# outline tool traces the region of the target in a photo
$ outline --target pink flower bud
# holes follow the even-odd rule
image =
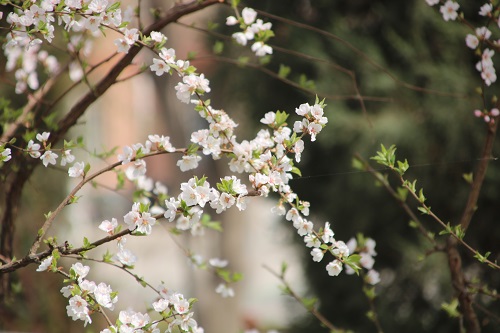
[[[496,117],[499,115],[500,115],[500,113],[499,109],[495,108],[491,110],[490,113],[491,116]]]
[[[486,115],[484,117],[484,121],[488,123],[489,123],[491,119],[490,116]]]
[[[482,117],[482,111],[481,111],[477,109],[475,110],[474,111],[474,116],[480,118],[478,117]]]

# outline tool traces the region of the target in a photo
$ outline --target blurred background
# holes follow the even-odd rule
[[[385,332],[458,332],[460,322],[441,309],[441,304],[454,298],[445,254],[426,255],[431,245],[408,224],[409,218],[369,173],[357,171],[351,165],[355,153],[368,160],[381,145],[396,145],[399,159],[409,159],[408,179],[417,179],[435,213],[445,221],[459,222],[470,188],[461,175],[472,172],[480,157],[486,130],[485,124],[472,115],[474,109],[483,107],[480,96],[474,92],[481,83],[473,53],[465,45],[465,35],[470,32],[462,24],[444,22],[437,9],[420,0],[348,1],[316,0],[282,1],[246,1],[242,4],[283,18],[268,17],[277,36],[269,42],[276,47],[265,68],[277,73],[281,65],[291,68],[287,78],[301,88],[265,73],[250,52],[213,32],[230,36],[234,28],[221,25],[211,32],[194,29],[192,23],[203,30],[212,22],[223,22],[232,11],[225,5],[185,17],[164,32],[180,58],[186,58],[189,52],[197,52],[192,63],[210,79],[212,105],[229,113],[239,123],[238,140],[250,139],[262,125],[258,122],[267,111],[283,110],[292,113],[302,102],[314,103],[315,94],[326,99],[329,122],[314,144],[307,143],[300,167],[303,176],[290,182],[301,199],[311,201],[312,218],[318,228],[329,220],[337,238],[346,241],[360,232],[378,242],[375,268],[382,274],[375,301],[377,313]],[[359,332],[376,332],[373,323],[364,316],[370,306],[361,289],[362,279],[342,274],[334,279],[325,272],[327,262],[315,263],[290,223],[269,213],[274,201],[254,198],[244,215],[234,211],[213,218],[223,221],[223,234],[211,233],[201,240],[182,236],[176,240],[206,258],[217,257],[230,260],[230,268],[243,273],[244,279],[235,286],[236,298],[223,299],[213,291],[219,282],[210,274],[193,269],[167,230],[157,225],[150,242],[129,237],[130,248],[138,255],[137,273],[150,279],[153,286],[163,281],[171,288],[201,300],[194,309],[205,332],[236,332],[246,329],[277,329],[282,332],[328,332],[319,322],[287,296],[280,296],[279,283],[262,265],[278,270],[283,260],[289,264],[288,280],[300,295],[318,298],[319,311],[336,326]],[[179,102],[173,93],[178,77],[156,77],[151,72],[117,85],[94,105],[71,135],[83,135],[90,152],[146,141],[148,134],[169,135],[175,147],[184,147],[192,131],[206,126],[190,107]],[[0,325],[3,329],[28,332],[97,332],[100,328],[82,328],[81,322],[72,322],[65,314],[66,299],[59,294],[61,278],[46,273],[43,277],[30,266],[15,274],[18,292],[12,304],[5,304]],[[103,188],[87,190],[78,205],[74,205],[52,231],[60,241],[81,242],[82,235],[103,237],[97,227],[103,219],[120,218],[131,208],[130,188],[119,195]],[[39,169],[26,188],[18,228],[17,253],[25,253],[41,223],[42,214],[58,203],[75,183],[66,184],[65,170],[48,173]],[[481,252],[491,251],[493,260],[499,259],[500,167],[498,160],[492,160],[466,241]],[[153,296],[119,271],[111,269],[89,278],[106,282],[121,293],[119,304],[125,305],[134,300],[134,310],[146,309]],[[148,161],[148,176],[167,184],[170,195],[177,195],[179,184],[192,176],[175,168],[176,156],[165,156]],[[477,297],[477,310],[484,332],[498,332],[500,305],[489,298]],[[468,254],[463,256],[466,275],[493,288],[500,285],[499,273],[478,265]],[[204,161],[197,175],[207,175],[211,185],[228,172],[223,162]],[[475,2],[461,5],[472,21],[479,20]],[[92,58],[101,60],[110,50],[101,44],[93,49]],[[212,49],[217,40],[226,43],[223,52],[214,57]],[[434,221],[421,218],[430,231],[441,231]],[[249,57],[251,65],[239,66],[233,62],[240,57]],[[113,186],[114,178],[100,178],[100,185]],[[292,23],[297,21],[330,34],[321,33]],[[143,52],[140,61],[149,62],[152,56]],[[67,107],[79,96],[77,92],[67,100]],[[2,91],[15,99],[7,85]],[[96,160],[94,171],[105,162]],[[358,93],[366,98],[360,103]]]

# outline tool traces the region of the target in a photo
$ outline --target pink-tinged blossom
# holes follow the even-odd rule
[[[226,18],[226,25],[231,26],[238,24],[239,22],[237,18],[233,16],[230,16]]]
[[[167,73],[170,71],[170,66],[169,66],[162,60],[154,58],[153,60],[153,64],[151,65],[150,66],[151,71],[156,72],[154,73],[158,76],[164,75],[162,74]]]
[[[251,49],[254,53],[255,51],[256,56],[261,57],[262,57],[268,54],[272,54],[273,53],[273,49],[268,45],[260,41],[257,41],[259,42],[255,42],[251,47]]]
[[[232,37],[236,42],[237,43],[243,46],[246,46],[248,40],[245,34],[241,32],[237,32],[232,34]]]
[[[459,8],[460,7],[458,3],[454,2],[455,1],[448,0],[444,5],[440,7],[440,11],[442,14],[445,21],[455,20],[458,16],[458,12],[457,12]]]
[[[326,267],[326,269],[329,275],[332,276],[338,276],[342,270],[342,262],[336,259],[328,264]]]
[[[96,288],[94,292],[94,297],[98,304],[105,308],[111,309],[112,311],[114,307],[114,303],[116,303],[118,299],[118,297],[116,296],[112,298],[111,297],[112,290],[110,286],[102,282],[96,287]]]
[[[78,283],[79,286],[82,291],[93,293],[97,287],[97,286],[94,281],[84,279]]]
[[[167,209],[164,214],[164,217],[170,222],[171,222],[175,219],[177,212],[177,210],[180,204],[180,201],[176,200],[176,199],[172,197],[167,200],[165,200],[165,204],[167,208]]]
[[[71,150],[67,149],[63,151],[62,154],[61,163],[60,161],[61,166],[65,166],[67,164],[73,163],[75,159],[75,156],[71,154]]]
[[[280,201],[277,206],[273,206],[271,209],[271,212],[279,216],[283,216],[286,215],[286,210],[285,206],[284,206],[282,201]]]
[[[82,177],[85,175],[85,170],[84,172],[85,167],[84,162],[76,162],[74,166],[70,167],[68,171],[69,177],[75,178]]]
[[[246,7],[246,8],[243,9],[241,13],[243,20],[246,25],[250,25],[251,24],[255,21],[257,14],[257,13],[254,9]]]
[[[209,264],[213,267],[219,268],[223,268],[227,266],[229,261],[218,258],[212,258],[210,259],[209,260]]]
[[[476,28],[476,36],[482,40],[486,40],[489,39],[492,33],[491,32],[488,28],[484,27],[478,27],[480,28]]]
[[[116,218],[112,218],[111,221],[107,220],[102,221],[98,228],[103,231],[107,232],[109,234],[113,234],[114,229],[119,226]]]
[[[160,298],[159,300],[152,303],[153,308],[155,311],[160,313],[168,309],[170,304],[168,300],[164,298]]]
[[[177,161],[177,165],[180,169],[180,170],[184,172],[192,169],[196,169],[198,166],[199,161],[201,161],[201,157],[197,155],[184,155],[181,160]]]
[[[313,261],[318,262],[319,262],[323,259],[324,255],[323,251],[321,249],[317,248],[313,248],[310,253],[312,257]]]
[[[494,67],[490,66],[490,67],[483,68],[482,73],[481,71],[481,76],[487,86],[490,86],[492,83],[496,82],[497,78],[496,73]]]
[[[433,6],[439,3],[440,0],[426,0],[426,2],[429,6]]]
[[[171,303],[173,303],[174,307],[176,313],[180,314],[184,314],[188,312],[189,310],[189,302],[185,299],[175,295],[172,297],[171,298]]]
[[[477,48],[479,44],[479,40],[475,35],[469,34],[466,37],[466,43],[467,47],[472,48],[470,49],[475,49]]]
[[[151,216],[151,214],[147,212],[143,212],[140,220],[138,224],[137,231],[144,233],[147,235],[151,234],[152,227],[156,222],[155,218]]]
[[[48,150],[44,152],[44,154],[39,158],[41,159],[44,166],[47,167],[49,163],[50,164],[54,165],[56,164],[56,160],[58,156],[58,155],[49,150]]]
[[[264,116],[265,117],[260,120],[261,123],[269,125],[273,124],[275,122],[276,116],[275,112],[269,111],[271,112],[267,112]]]
[[[123,154],[119,154],[118,156],[118,160],[122,162],[122,164],[124,164],[129,163],[134,156],[135,153],[133,149],[128,146],[124,146],[123,149]]]
[[[126,171],[126,175],[129,180],[135,180],[139,178],[140,177],[145,175],[147,170],[147,166],[145,160],[143,159],[136,159],[130,167],[128,167]]]
[[[139,36],[138,29],[134,28],[132,29],[125,29],[124,34],[124,39],[127,44],[132,45],[139,39]]]
[[[137,259],[137,258],[130,249],[121,248],[119,252],[115,255],[115,259],[119,261],[122,264],[126,266],[132,266],[136,263]]]
[[[39,153],[40,148],[40,144],[36,143],[35,144],[33,140],[30,140],[26,149],[31,157],[34,158],[39,158],[41,155],[40,151]]]
[[[44,132],[40,134],[39,132],[36,136],[36,138],[37,140],[43,143],[47,142],[50,136],[50,132]]]
[[[325,222],[325,226],[323,230],[323,232],[322,239],[324,243],[329,243],[334,241],[334,232],[331,230],[329,222]]]
[[[125,39],[119,38],[114,40],[114,43],[117,47],[117,52],[122,53],[128,53],[129,50],[131,46],[130,45]]]
[[[321,242],[320,239],[313,234],[308,234],[304,236],[304,241],[306,244],[306,246],[310,248],[311,247],[319,248],[321,246]]]
[[[160,43],[167,40],[167,37],[160,32],[154,31],[153,30],[150,34],[150,38],[155,42]]]
[[[66,299],[72,295],[73,285],[69,285],[60,289],[60,291]]]
[[[165,49],[167,48],[162,48],[159,55],[161,59],[163,59],[167,64],[172,65],[170,64],[175,64],[175,60],[176,54],[175,56],[175,51],[173,48]]]
[[[306,234],[310,234],[313,230],[313,223],[304,219],[300,219],[302,220],[294,224],[295,229],[296,228],[299,235],[301,236],[305,236]]]
[[[487,3],[480,7],[479,15],[482,16],[490,16],[492,11],[493,7],[491,3]]]
[[[216,293],[220,294],[223,298],[234,297],[235,294],[233,289],[223,283],[220,283],[216,288]]]
[[[307,126],[308,133],[309,133],[311,137],[311,141],[315,141],[316,139],[316,135],[321,131],[323,127],[320,124],[316,123],[309,123],[308,128]]]
[[[360,255],[361,255],[360,262],[359,262],[361,266],[369,270],[370,268],[371,270],[373,266],[375,262],[375,261],[371,255],[369,253],[365,252],[361,252]]]
[[[365,277],[366,282],[371,285],[375,285],[379,283],[380,281],[380,277],[379,273],[375,270],[372,269],[371,271],[370,269]]]
[[[0,157],[0,161],[5,162],[9,161],[10,160],[12,156],[11,155],[11,150],[10,148],[6,148],[0,147],[0,152],[1,150]],[[3,152],[2,150],[3,148]]]
[[[67,315],[75,321],[77,320],[81,320],[85,321],[84,326],[92,322],[89,314],[89,310],[87,307],[87,303],[85,299],[78,295],[74,295],[69,301],[69,305],[66,307],[67,311]]]
[[[78,277],[79,282],[80,281],[84,278],[86,277],[90,270],[90,266],[86,266],[79,262],[77,262],[71,266],[71,268]]]
[[[36,271],[39,272],[45,271],[51,266],[53,258],[54,257],[50,256],[43,260],[39,266]]]
[[[375,250],[376,244],[375,240],[371,239],[373,238],[369,238],[365,240],[365,244],[364,250],[365,252],[372,256],[376,256],[377,254]]]
[[[257,19],[257,21],[248,28],[256,34],[262,31],[264,31],[271,30],[272,26],[272,23],[270,22],[264,23],[263,20],[259,19]]]
[[[296,108],[295,112],[298,114],[296,115],[305,116],[310,112],[311,107],[308,103],[304,103],[300,105],[299,108]]]
[[[336,241],[335,244],[336,247],[332,250],[333,254],[339,257],[348,257],[350,253],[349,248],[343,241]]]
[[[95,13],[100,13],[105,11],[108,4],[108,1],[106,0],[92,0],[88,7],[88,9],[94,12]]]

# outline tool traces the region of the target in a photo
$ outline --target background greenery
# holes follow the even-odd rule
[[[423,0],[349,1],[246,1],[245,5],[313,26],[339,36],[340,40],[271,19],[276,36],[271,43],[337,64],[355,73],[361,95],[385,97],[391,101],[366,101],[366,115],[358,100],[326,98],[329,122],[318,138],[318,144],[308,146],[300,166],[304,177],[291,181],[302,199],[309,200],[317,220],[326,220],[331,222],[338,238],[346,241],[360,231],[377,241],[376,267],[383,280],[377,288],[377,311],[385,332],[458,332],[458,319],[450,319],[440,307],[443,302],[450,302],[453,296],[446,256],[440,252],[424,257],[431,244],[408,225],[409,218],[384,189],[376,186],[373,177],[367,173],[352,171],[351,162],[354,154],[358,153],[366,159],[374,155],[380,144],[397,146],[399,159],[407,158],[410,164],[408,178],[417,180],[426,192],[429,204],[443,220],[457,223],[465,206],[469,188],[461,175],[471,172],[480,157],[486,130],[484,122],[473,117],[472,110],[482,107],[481,97],[474,90],[483,83],[474,67],[476,60],[473,54],[465,45],[465,35],[470,32],[458,22],[444,22],[437,7],[431,9]],[[254,126],[267,111],[285,110],[291,113],[301,103],[314,101],[314,97],[263,73],[249,69],[240,69],[240,75],[229,75],[235,67],[221,65],[214,86],[224,86],[223,97],[244,109],[240,117],[253,119]],[[368,303],[361,290],[361,281],[347,276],[332,278],[325,273],[326,262],[316,263],[310,259],[309,250],[305,249],[304,260],[311,294],[319,298],[320,310],[334,325],[361,332],[375,331],[373,324],[361,314],[369,310]],[[490,166],[479,204],[466,240],[479,250],[499,253],[500,230],[497,226],[500,197],[500,173],[498,161],[493,160]],[[317,95],[355,95],[351,77],[334,69],[331,65],[285,54],[276,49],[269,67],[277,73],[281,64],[291,67],[289,79],[300,83],[302,74],[314,81]],[[498,275],[489,270],[479,270],[469,255],[465,255],[464,266],[469,278],[479,278],[493,287],[500,284]],[[325,332],[314,318],[298,318],[291,332]],[[479,20],[477,3],[471,2],[462,6],[472,21]],[[490,321],[478,310],[485,332],[498,331],[498,322]],[[436,222],[423,218],[426,228],[437,233],[439,229]],[[226,52],[236,57],[244,52],[238,46]],[[498,313],[499,305],[489,304],[490,311]],[[363,53],[355,51],[344,42],[349,43]],[[413,89],[408,85],[415,85],[424,89]]]

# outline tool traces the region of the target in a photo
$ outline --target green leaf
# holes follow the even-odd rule
[[[280,110],[276,111],[275,122],[277,128],[278,128],[286,124],[286,120],[288,119],[289,115],[289,114],[284,111],[278,111]]]
[[[249,61],[249,57],[240,57],[236,60],[238,61],[238,65],[242,67],[245,67],[246,65]]]
[[[315,84],[313,80],[308,80],[307,76],[305,74],[301,74],[299,78],[299,85],[304,88],[311,90],[316,90],[316,88]]]
[[[190,61],[196,58],[197,52],[195,51],[189,51],[187,55],[187,60],[191,60]]]
[[[224,49],[224,43],[221,41],[217,41],[214,43],[213,50],[214,54],[218,55],[222,53]]]
[[[365,287],[367,286],[363,287],[363,291],[366,296],[369,300],[374,300],[376,298],[375,287]]]
[[[116,2],[114,3],[107,8],[106,11],[108,13],[114,11],[120,7],[121,3],[120,2]]]
[[[112,262],[112,260],[113,254],[108,251],[110,250],[106,250],[106,253],[104,253],[102,259],[103,261],[108,263]]]
[[[79,199],[82,196],[74,196],[70,197],[70,198],[68,202],[68,204],[72,204],[77,203]]]
[[[454,298],[450,303],[443,302],[441,305],[441,309],[442,309],[447,312],[448,315],[453,318],[457,318],[460,317],[460,313],[458,309],[459,304],[458,299]]]
[[[288,265],[284,260],[281,265],[281,276],[284,276],[287,270],[288,266]]]
[[[423,214],[429,215],[430,213],[430,207],[418,207],[417,209]]]
[[[405,202],[407,198],[408,194],[408,189],[403,187],[398,187],[397,190],[397,195],[400,201]]]
[[[303,177],[302,176],[300,169],[296,168],[298,167],[293,166],[291,172],[298,175],[299,177]]]
[[[312,298],[304,298],[302,299],[302,303],[305,308],[309,310],[309,311],[314,309],[318,301],[318,299],[314,297],[310,297]]]
[[[291,72],[291,68],[288,66],[281,64],[280,63],[280,67],[278,72],[278,76],[282,78],[286,78],[290,73]]]
[[[207,24],[207,30],[211,31],[217,29],[219,27],[219,23],[210,21],[208,21]]]
[[[469,173],[464,173],[462,176],[463,178],[467,183],[472,185],[473,179],[473,173],[471,172]]]

